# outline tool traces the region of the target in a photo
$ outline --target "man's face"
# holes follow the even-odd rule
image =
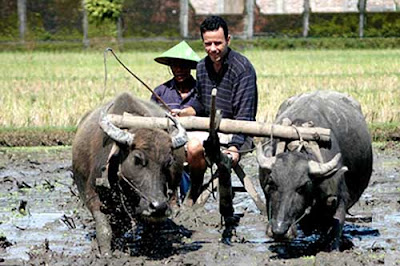
[[[221,26],[218,30],[212,31],[207,31],[203,33],[203,43],[206,52],[214,64],[218,64],[222,63],[222,60],[228,50],[228,46],[230,42],[230,36],[229,34],[227,39],[225,39],[224,32],[222,27]]]
[[[179,83],[184,81],[191,76],[190,75],[191,70],[190,68],[185,66],[180,66],[174,65],[170,67],[174,76],[175,81]]]

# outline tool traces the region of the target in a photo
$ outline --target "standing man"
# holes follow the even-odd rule
[[[211,92],[213,88],[217,88],[216,104],[216,108],[221,110],[223,118],[239,120],[255,121],[257,109],[257,96],[256,73],[253,66],[247,58],[229,47],[231,37],[228,31],[228,27],[225,21],[219,16],[212,16],[205,19],[200,27],[200,31],[203,43],[207,56],[198,63],[196,75],[199,98],[204,108],[204,115],[209,116],[211,101]],[[192,185],[186,200],[186,205],[190,206],[194,204],[201,191],[204,174],[207,166],[204,155],[203,143],[199,140],[193,139],[187,143],[187,160],[190,166],[190,174]],[[233,165],[237,164],[240,158],[238,151],[251,148],[252,144],[252,138],[242,134],[235,134],[227,143],[228,148],[223,152],[231,156]],[[196,114],[200,114],[200,110],[196,110]]]

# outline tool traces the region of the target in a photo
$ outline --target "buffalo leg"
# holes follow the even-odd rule
[[[327,250],[331,251],[332,250],[339,250],[340,248],[342,234],[345,218],[345,208],[343,203],[341,204],[340,204],[333,218],[332,225],[329,230],[328,233],[328,237]]]
[[[108,219],[105,214],[98,210],[93,212],[93,216],[95,220],[96,228],[96,236],[98,244],[100,251],[101,254],[106,255],[110,255],[111,253],[112,230],[110,225]]]

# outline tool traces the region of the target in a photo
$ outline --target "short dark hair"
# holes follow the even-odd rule
[[[203,40],[203,33],[207,31],[213,31],[217,30],[221,27],[222,27],[226,41],[228,38],[228,28],[227,24],[224,19],[218,16],[210,16],[205,19],[200,26],[201,37]]]

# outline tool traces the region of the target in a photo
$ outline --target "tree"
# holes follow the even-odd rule
[[[123,0],[84,0],[84,5],[88,13],[89,19],[93,21],[98,23],[108,19],[115,20],[116,20],[120,17],[121,11],[122,13]]]

